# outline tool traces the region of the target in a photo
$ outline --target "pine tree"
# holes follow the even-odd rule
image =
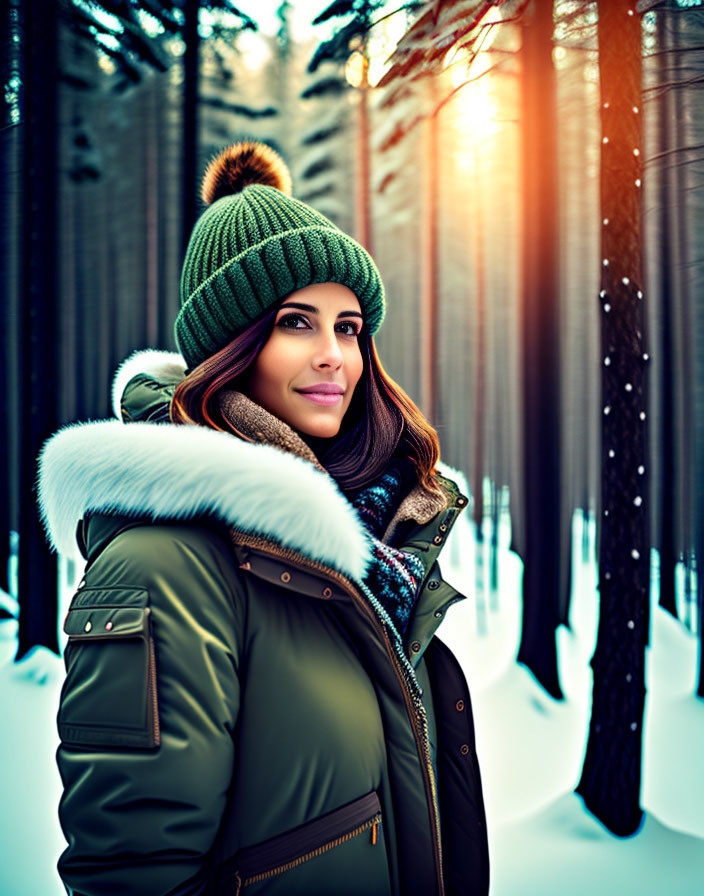
[[[600,609],[597,644],[591,663],[593,671],[592,713],[583,772],[577,789],[588,809],[616,835],[627,836],[636,832],[643,816],[639,805],[645,689],[644,668],[649,616],[649,546],[647,520],[646,419],[644,381],[647,362],[643,336],[642,233],[641,23],[631,0],[600,0],[598,26],[602,135],[601,173],[602,247],[601,281],[602,417],[602,477],[599,566]]]

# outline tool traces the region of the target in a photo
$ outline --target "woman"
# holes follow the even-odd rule
[[[59,874],[71,894],[382,894],[486,894],[489,888],[486,831],[469,696],[459,664],[434,634],[448,606],[462,597],[441,579],[436,557],[466,500],[453,482],[437,473],[437,436],[408,397],[382,371],[371,339],[384,314],[384,293],[377,267],[363,248],[318,212],[291,197],[289,173],[279,156],[262,143],[230,146],[207,170],[202,191],[208,207],[193,229],[181,276],[182,307],[174,326],[180,353],[138,352],[118,370],[112,391],[117,421],[68,426],[46,443],[40,463],[40,505],[54,548],[71,553],[75,536],[87,567],[65,620],[67,677],[60,697],[58,763],[64,786],[59,811],[68,846],[59,860]]]

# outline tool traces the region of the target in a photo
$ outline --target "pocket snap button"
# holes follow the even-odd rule
[[[460,712],[464,710],[464,701],[460,699],[455,704],[457,711],[461,711]]]
[[[467,755],[469,752],[469,747],[467,744],[463,744],[460,748],[460,753],[463,755]]]
[[[283,571],[280,576],[280,580],[285,583],[286,583],[290,582],[291,578],[291,573],[287,571]]]
[[[439,583],[440,584],[438,580],[430,580],[428,584],[428,588],[431,590],[435,590],[439,587]]]
[[[416,641],[411,642],[410,647],[411,651],[415,653],[419,652],[421,648],[421,646],[420,642],[416,640]]]

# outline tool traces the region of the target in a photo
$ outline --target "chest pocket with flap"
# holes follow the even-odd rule
[[[137,588],[95,588],[85,587],[74,596],[64,623],[64,632],[69,636],[65,654],[66,678],[62,689],[58,717],[58,726],[62,744],[69,747],[136,748],[157,748],[160,742],[155,650],[147,590]]]

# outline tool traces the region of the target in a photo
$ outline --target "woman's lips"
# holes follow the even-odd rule
[[[299,394],[303,397],[319,405],[331,406],[341,402],[343,397],[342,393],[328,393],[307,391],[307,392],[299,391]]]

